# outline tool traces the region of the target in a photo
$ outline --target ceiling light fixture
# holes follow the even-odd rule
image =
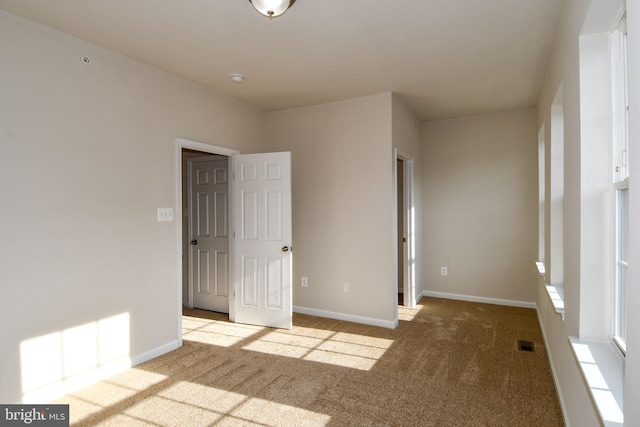
[[[240,74],[235,73],[230,75],[232,82],[240,84],[241,83],[242,83],[245,77],[241,74]]]
[[[294,4],[296,0],[249,0],[250,2],[257,11],[264,16],[271,18],[277,17],[283,14]]]

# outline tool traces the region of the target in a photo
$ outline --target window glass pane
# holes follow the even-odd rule
[[[628,187],[616,189],[616,267],[614,321],[615,326],[614,335],[616,340],[624,351],[626,347],[626,297],[627,275],[628,264],[627,260],[628,246]]]

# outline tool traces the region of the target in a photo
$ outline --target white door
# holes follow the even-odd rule
[[[190,282],[193,300],[193,307],[227,313],[229,312],[229,177],[228,158],[219,156],[207,156],[189,160],[189,189],[190,193],[189,214],[191,251]]]
[[[233,193],[235,218],[234,249],[234,296],[232,320],[236,322],[288,329],[292,327],[292,299],[291,254],[292,235],[291,218],[291,152],[238,155],[233,156],[234,186]]]

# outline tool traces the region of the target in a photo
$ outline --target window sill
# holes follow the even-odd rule
[[[623,427],[623,401],[624,363],[611,342],[581,340],[574,337],[569,337],[574,354],[580,366],[581,371],[602,422],[607,427]]]
[[[553,305],[556,312],[561,315],[563,322],[565,319],[564,294],[564,290],[563,286],[549,285],[545,285],[546,290],[549,297]]]
[[[562,285],[544,285],[550,300],[553,304],[555,312],[561,315],[563,322],[565,319],[564,296],[564,289]],[[536,261],[536,267],[539,273],[543,280],[545,280],[545,276],[546,270],[544,263],[540,261]]]

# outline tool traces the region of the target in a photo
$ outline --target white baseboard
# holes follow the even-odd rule
[[[157,357],[174,350],[181,346],[177,340],[174,340],[155,348],[141,354],[135,356],[131,358],[131,366],[135,366]]]
[[[393,329],[397,326],[397,320],[393,321],[389,321],[375,318],[366,317],[348,314],[329,311],[305,307],[294,306],[293,311],[297,313],[345,321]]]
[[[374,318],[366,317],[311,308],[298,306],[294,306],[293,311],[298,313],[340,320],[394,329],[398,326],[398,320],[390,321]],[[429,291],[423,291],[417,298],[418,302],[422,296],[438,298],[458,300],[516,307],[536,309],[536,303],[532,302],[498,299],[446,293]]]
[[[421,296],[465,301],[507,306],[536,309],[537,307],[535,302],[521,301],[501,299],[490,298],[448,293],[429,291],[422,291]]]

